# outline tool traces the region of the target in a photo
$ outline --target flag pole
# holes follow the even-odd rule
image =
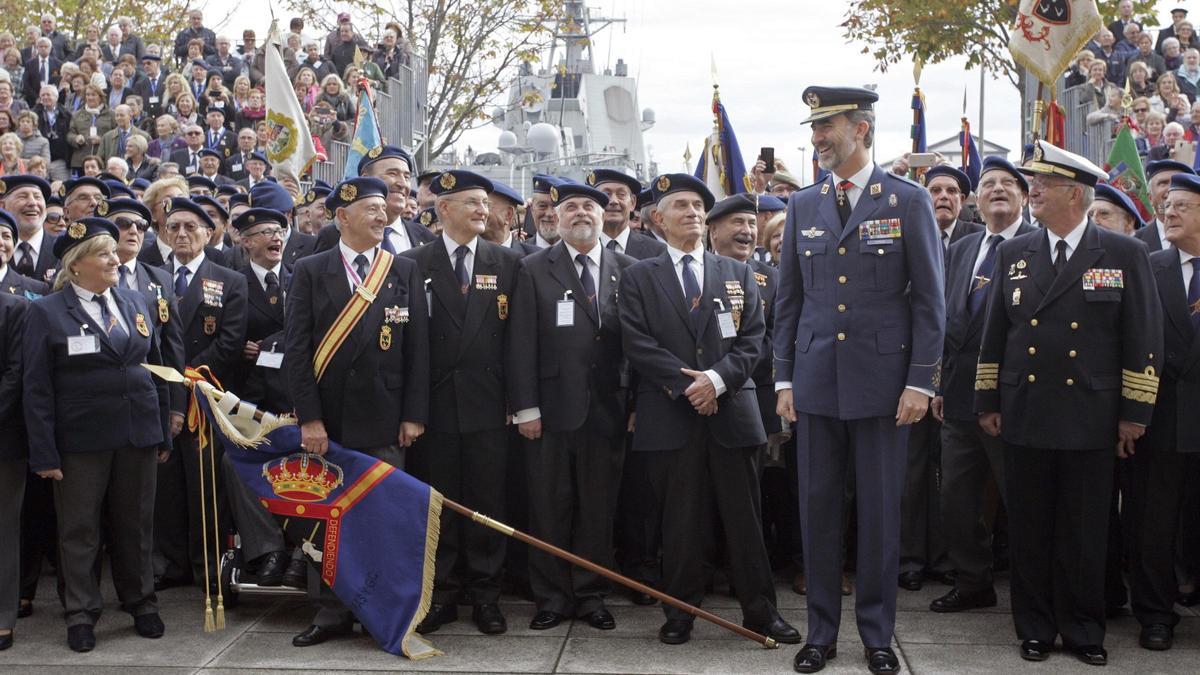
[[[629,588],[651,596],[664,603],[721,627],[760,644],[767,648],[773,649],[778,647],[777,642],[773,639],[738,625],[709,612],[650,587],[537,538],[468,508],[443,496],[443,506],[476,522],[561,559]]]

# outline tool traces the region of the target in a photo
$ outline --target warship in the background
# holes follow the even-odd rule
[[[593,51],[594,36],[606,27],[624,20],[607,18],[586,7],[584,0],[564,0],[546,61],[542,64],[524,64],[512,82],[506,102],[492,112],[492,124],[500,130],[496,143],[499,152],[450,151],[433,163],[433,168],[461,166],[507,184],[527,195],[534,172],[581,180],[588,169],[601,166],[617,168],[646,182],[657,171],[648,157],[643,135],[656,121],[653,110],[639,111],[636,79],[628,74],[628,65],[620,58],[612,68],[596,73]]]

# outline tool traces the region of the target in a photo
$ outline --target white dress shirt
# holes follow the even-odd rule
[[[187,281],[189,288],[196,276],[198,269],[205,259],[205,254],[202,250],[199,255],[184,266],[190,271],[187,275]],[[174,284],[178,271],[181,266],[177,258],[175,258],[172,272],[172,283]]]
[[[27,241],[29,245],[29,249],[28,254],[31,255],[31,261],[34,267],[37,265],[40,255],[40,250],[45,232],[43,228],[39,227],[33,235]],[[15,267],[18,259],[18,255],[23,255],[21,248],[22,240],[19,239],[14,243],[12,261]]]
[[[165,240],[164,233],[160,232],[155,241],[157,247],[164,262],[172,260],[173,252],[173,248]]]
[[[551,247],[552,243],[545,239],[539,233],[535,235],[535,245],[540,249]]]
[[[281,275],[282,263],[277,263],[274,267],[269,270],[251,261],[250,266],[255,276],[258,280],[264,291],[268,290],[265,278],[267,272],[271,272],[275,273],[278,282],[282,284]],[[352,263],[353,258],[349,259]]]
[[[468,254],[464,257],[464,265],[468,282],[470,285],[473,272],[475,255],[478,242],[478,237],[473,237],[470,242],[465,244],[469,250]],[[456,260],[455,253],[460,244],[455,241],[443,230],[442,234],[442,238],[447,251],[452,271]]]
[[[611,237],[601,231],[600,236],[600,245],[606,248],[608,247],[608,242],[615,239],[617,243],[616,251],[620,253],[626,253],[631,232],[630,227],[626,227],[615,237]]]
[[[361,252],[355,251],[345,244],[343,240],[339,239],[339,249],[345,264],[346,272],[346,278],[352,293],[357,289],[358,284],[365,281],[365,274],[363,279],[354,279],[357,272],[355,268],[355,259],[360,255],[364,255],[367,260],[366,266],[368,273],[373,264],[376,253],[377,247],[373,247]]]
[[[100,331],[109,332],[105,323],[99,303],[94,300],[95,293],[71,282],[72,287],[80,300],[81,306],[90,318],[95,322],[94,326]],[[106,289],[104,293],[100,294],[110,313],[117,321],[126,334],[130,336],[129,327],[125,320],[110,291]]]
[[[1179,254],[1183,284],[1185,291],[1185,296],[1193,275],[1193,268],[1190,260],[1196,257],[1179,249]]]
[[[692,260],[688,265],[695,275],[701,294],[701,302],[703,302],[704,276],[704,250],[702,245],[698,245],[693,251],[687,252],[674,248],[668,244],[667,249],[673,263],[674,270],[682,293],[684,288],[683,277],[683,263],[682,259],[684,255],[692,255]],[[716,371],[711,369],[704,372],[713,384],[717,396],[721,395],[727,390],[724,381]],[[685,296],[685,308],[689,309],[688,304],[691,300]]]
[[[387,226],[391,230],[386,236],[397,254],[411,249],[413,245],[409,238],[407,230],[403,221],[402,216],[399,216],[394,222]]]
[[[1022,218],[1018,215],[1016,221],[998,233],[994,233],[989,230],[985,230],[972,270],[973,274],[977,274],[990,246],[989,242],[993,236],[997,234],[1002,237],[1002,243],[1014,237],[1022,224]]]
[[[1161,249],[1165,249],[1171,246],[1170,242],[1166,239],[1165,232],[1165,224],[1159,219],[1155,219],[1155,225],[1156,231],[1160,246]]]
[[[843,180],[848,180],[854,185],[845,191],[852,211],[857,204],[867,185],[874,170],[875,165],[871,162],[867,162],[858,172],[847,178],[843,179],[835,174],[831,174],[834,187]]]
[[[1057,253],[1057,242],[1061,240],[1066,241],[1067,246],[1065,254],[1067,262],[1078,246],[1080,242],[1087,225],[1087,216],[1064,237],[1060,237],[1048,228],[1046,230],[1049,240],[1049,253],[1052,265]]]

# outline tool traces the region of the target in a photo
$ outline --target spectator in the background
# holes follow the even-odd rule
[[[1159,29],[1155,49],[1161,53],[1164,52],[1163,46],[1166,40],[1177,36],[1177,29],[1180,23],[1186,21],[1187,10],[1182,8],[1178,8],[1171,11],[1172,25]]]
[[[123,158],[117,157],[111,157],[105,163],[105,171],[106,173],[123,182],[128,182],[129,167],[127,163]]]
[[[1184,139],[1190,141],[1200,141],[1200,102],[1193,104],[1190,113],[1190,119],[1185,125]]]
[[[114,127],[113,113],[105,104],[103,90],[89,83],[84,90],[84,104],[72,115],[68,139],[74,149],[71,156],[70,166],[74,170],[81,170],[84,157],[97,154],[103,135]]]
[[[1118,122],[1123,114],[1122,105],[1123,92],[1115,86],[1110,84],[1106,87],[1105,92],[1106,102],[1104,106],[1099,109],[1088,114],[1086,120],[1088,125],[1093,125],[1102,123],[1106,121]]]
[[[85,98],[84,94],[89,81],[89,77],[81,72],[75,72],[68,77],[69,89],[64,97],[64,105],[70,113],[74,114],[83,107]]]
[[[315,74],[314,81],[318,82],[329,74],[336,74],[337,72],[332,61],[321,56],[318,51],[316,43],[308,43],[305,47],[305,57],[300,61],[298,71],[306,67],[312,70]]]
[[[1177,122],[1168,122],[1163,129],[1163,139],[1162,143],[1152,147],[1147,158],[1150,161],[1173,158],[1173,154],[1176,143],[1183,140],[1184,132],[1183,126]]]
[[[152,182],[155,180],[157,172],[157,163],[149,160],[146,154],[148,147],[148,139],[144,136],[135,135],[128,140],[126,146],[126,153],[124,159],[127,165],[130,179],[142,178]]]
[[[17,128],[15,116],[7,111],[0,111],[0,134],[11,132],[15,132]]]
[[[258,122],[264,119],[266,114],[265,97],[263,91],[259,89],[253,89],[249,92],[248,101],[237,114],[236,119],[236,127],[239,128],[249,127],[254,128]]]
[[[132,54],[138,62],[141,60],[146,51],[145,45],[141,37],[136,34],[135,27],[131,18],[122,16],[118,18],[117,24],[121,32],[121,39],[120,54]]]
[[[361,52],[365,58],[371,52],[364,42],[360,45],[359,38],[354,33],[352,27],[349,23],[338,25],[338,39],[334,44],[331,51],[327,56],[333,64],[334,73],[343,73],[346,67],[355,61],[356,52]]]
[[[85,155],[81,161],[82,162],[79,174],[84,176],[93,177],[99,176],[104,170],[104,161],[97,155]]]
[[[232,107],[229,112],[230,119],[231,123],[241,111],[249,102],[249,98],[252,88],[249,77],[242,75],[235,80],[230,92],[228,102]]]
[[[309,118],[310,129],[315,139],[319,141],[321,147],[326,149],[330,148],[333,141],[340,141],[344,142],[350,140],[351,130],[349,125],[339,120],[333,107],[326,101],[320,101],[314,106]]]
[[[49,181],[48,164],[44,158],[40,156],[35,156],[30,158],[26,159],[26,172],[31,175],[35,175]]]
[[[251,81],[254,86],[262,80],[265,63],[259,59],[263,56],[258,49],[256,33],[253,29],[247,29],[243,31],[242,43],[237,47],[237,52],[245,67],[244,73]]]
[[[200,118],[197,101],[190,92],[185,92],[176,98],[175,105],[175,117],[182,128],[198,122]]]
[[[1114,35],[1122,35],[1125,28],[1130,24],[1134,23],[1133,14],[1133,4],[1132,0],[1120,0],[1117,4],[1117,17],[1113,22],[1109,24],[1108,28]]]
[[[1094,55],[1091,51],[1084,49],[1074,59],[1072,68],[1067,73],[1065,79],[1065,87],[1069,88],[1081,85],[1087,82],[1091,65],[1094,59]]]
[[[1182,63],[1182,55],[1179,41],[1175,38],[1170,38],[1163,43],[1161,55],[1164,61],[1168,73],[1179,68]]]
[[[109,27],[105,33],[104,40],[101,47],[103,57],[106,61],[115,62],[122,56],[121,47],[122,37],[121,30],[118,26],[114,25]]]
[[[323,56],[327,59],[333,59],[335,55],[338,44],[347,40],[346,35],[352,44],[358,46],[366,56],[371,50],[368,42],[354,28],[350,14],[346,12],[338,13],[336,27],[328,33],[325,39],[322,51]],[[349,51],[353,54],[353,45]],[[339,72],[345,68],[338,68]]]
[[[1103,106],[1105,102],[1105,89],[1112,84],[1106,77],[1106,72],[1107,66],[1105,62],[1096,58],[1091,63],[1089,67],[1089,77],[1086,83],[1092,95],[1092,100],[1095,107],[1098,108]]]
[[[21,140],[16,133],[10,131],[0,134],[0,175],[25,174],[27,169],[25,161],[21,156],[22,146]]]
[[[1138,52],[1138,42],[1142,33],[1140,25],[1136,23],[1132,23],[1125,26],[1122,37],[1118,42],[1114,44],[1114,48],[1129,58],[1130,55]]]
[[[23,85],[24,73],[24,66],[21,60],[19,50],[14,47],[9,47],[0,51],[0,65],[9,75],[9,80],[14,88],[14,96],[19,97],[23,96],[22,92],[19,88]]]
[[[129,140],[135,136],[144,137],[148,143],[149,139],[148,134],[132,125],[132,112],[129,106],[122,104],[113,108],[114,127],[103,135],[98,154],[106,160],[112,157],[125,158]]]
[[[1185,50],[1193,48],[1200,48],[1200,36],[1197,36],[1192,23],[1188,21],[1183,21],[1177,28],[1177,33],[1174,37],[1179,41],[1181,50]]]
[[[1106,77],[1109,81],[1120,86],[1124,86],[1126,71],[1124,63],[1126,55],[1114,49],[1114,34],[1107,29],[1102,29],[1097,36],[1099,49],[1093,52],[1096,60],[1103,61],[1106,65]]]
[[[42,85],[37,104],[33,110],[38,116],[39,132],[49,141],[51,160],[48,173],[55,180],[65,180],[69,175],[69,167],[68,163],[71,147],[67,139],[70,122],[70,114],[59,102],[58,89],[53,85]]]
[[[298,33],[289,33],[286,39],[286,48],[283,50],[285,55],[285,65],[288,70],[289,77],[294,77],[299,65],[299,61],[304,58],[304,51],[302,47],[302,36]],[[293,58],[291,62],[287,61],[286,55],[289,50],[292,54]]]
[[[324,78],[321,85],[321,92],[316,102],[327,102],[333,109],[339,121],[346,121],[355,117],[354,105],[350,97],[344,90],[344,86],[341,79],[336,75],[329,75]]]
[[[103,56],[105,60],[109,61],[113,60],[111,54],[105,55],[101,39],[100,29],[98,25],[94,23],[86,26],[84,38],[78,41],[73,54],[72,59],[77,61],[84,56],[84,50],[90,46],[95,49],[97,57]]]
[[[38,128],[38,114],[31,110],[25,110],[17,116],[17,134],[22,144],[21,157],[27,160],[35,156],[43,157],[48,165],[51,160],[50,146],[49,142],[40,132]]]
[[[1150,69],[1144,62],[1136,61],[1129,64],[1129,86],[1133,96],[1144,96],[1149,97],[1156,94],[1153,83],[1150,79]]]
[[[216,52],[215,42],[216,38],[214,31],[203,26],[203,13],[198,9],[194,9],[188,12],[189,25],[177,34],[174,45],[174,53],[177,60],[182,61],[188,57],[188,43],[194,39],[200,39],[203,44],[203,55],[210,55]]]
[[[1149,98],[1152,108],[1167,112],[1173,108],[1175,96],[1183,95],[1173,74],[1168,73],[1161,76],[1158,80],[1155,86],[1155,94]]]
[[[13,92],[13,86],[11,82],[4,81],[0,81],[0,110],[7,111],[15,116],[29,108],[25,102],[14,97]]]
[[[22,89],[27,103],[32,104],[36,101],[37,92],[42,84],[58,84],[62,76],[61,72],[63,63],[61,59],[53,55],[53,42],[48,38],[40,37],[36,40],[34,54],[26,60]]]
[[[1153,50],[1153,40],[1148,33],[1141,33],[1136,39],[1137,51],[1128,57],[1127,63],[1131,64],[1139,62],[1144,63],[1150,70],[1150,81],[1156,80],[1169,70],[1163,57]]]
[[[301,65],[293,82],[294,90],[303,110],[307,113],[312,110],[312,108],[320,94],[320,90],[317,81],[316,75],[312,69],[306,65]]]
[[[202,108],[206,110],[210,108],[215,107],[224,109],[229,107],[230,92],[225,88],[223,77],[218,73],[214,71],[210,71],[203,95],[203,100],[199,101]],[[226,118],[232,120],[233,112],[229,111]]]
[[[1168,94],[1167,103],[1169,107],[1167,115],[1168,122],[1179,120],[1181,124],[1187,123],[1190,119],[1191,102],[1181,93]]]
[[[126,99],[133,93],[127,82],[125,71],[119,68],[113,70],[109,80],[109,89],[107,97],[107,102],[110,108],[114,108],[119,105],[124,104]]]
[[[403,34],[398,24],[392,23],[385,28],[380,44],[370,58],[379,66],[385,78],[397,77],[401,65],[411,65],[411,53],[407,40],[403,39]]]
[[[206,58],[210,68],[217,70],[221,75],[223,84],[226,88],[232,88],[236,79],[245,73],[245,66],[240,58],[231,53],[231,41],[229,37],[223,35],[216,38],[216,53]]]
[[[68,35],[56,29],[56,18],[51,14],[47,13],[43,13],[40,20],[40,27],[42,36],[50,39],[52,46],[52,56],[60,60],[66,60],[70,51],[70,47],[71,41]]]
[[[175,151],[185,149],[187,144],[179,133],[180,126],[176,118],[168,113],[158,117],[155,122],[156,137],[149,144],[147,150],[148,155],[163,162],[170,161],[171,156]]]
[[[162,103],[164,111],[173,114],[177,111],[177,99],[185,93],[190,93],[185,79],[180,73],[173,73],[166,76],[164,87],[164,94]]]
[[[1197,98],[1195,93],[1200,92],[1200,50],[1194,48],[1190,48],[1183,53],[1183,62],[1174,73],[1181,89],[1191,89],[1193,99]]]

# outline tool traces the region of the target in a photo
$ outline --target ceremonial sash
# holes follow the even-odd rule
[[[313,363],[316,380],[320,381],[327,367],[350,333],[358,323],[376,297],[391,266],[394,255],[380,248],[365,279],[357,287],[350,300],[330,327],[318,346],[313,358]]]

